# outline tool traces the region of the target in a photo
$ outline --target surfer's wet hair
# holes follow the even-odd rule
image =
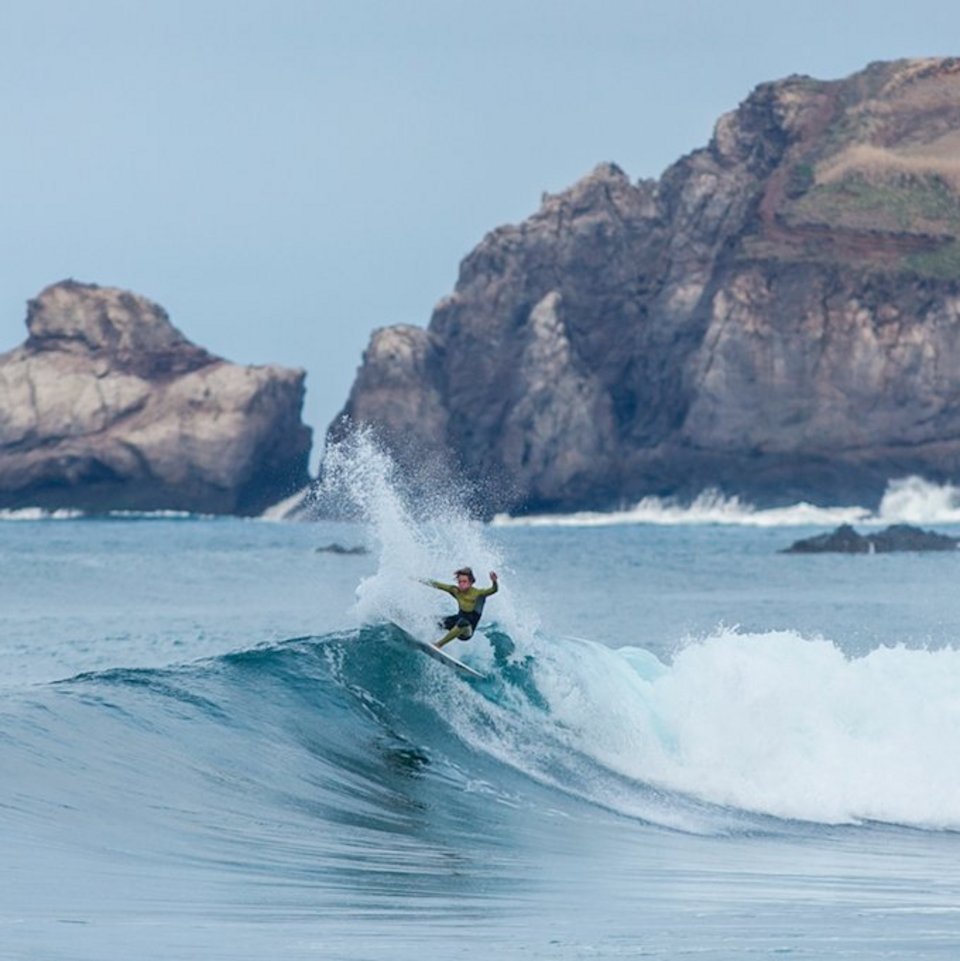
[[[470,580],[471,584],[475,583],[476,579],[472,570],[470,567],[464,567],[454,571],[454,576],[457,578],[464,576]]]

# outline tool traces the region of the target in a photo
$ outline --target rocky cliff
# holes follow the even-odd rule
[[[311,431],[301,423],[304,372],[274,367],[242,367],[228,363],[186,340],[158,305],[129,292],[68,281],[46,288],[27,308],[28,341],[0,358],[0,507],[76,508],[93,511],[178,509],[197,512],[255,514],[306,483]]]
[[[691,496],[709,485],[765,503],[796,501],[874,503],[890,478],[914,472],[940,481],[960,479],[960,59],[933,59],[874,64],[848,79],[825,82],[799,76],[761,86],[717,124],[710,145],[679,160],[657,181],[632,182],[616,165],[604,164],[562,194],[545,196],[541,207],[528,221],[494,230],[463,262],[454,293],[439,303],[427,328],[394,327],[375,331],[341,418],[330,429],[334,440],[349,423],[372,423],[408,465],[434,459],[456,465],[482,487],[486,510],[541,510],[610,506],[649,494]]]

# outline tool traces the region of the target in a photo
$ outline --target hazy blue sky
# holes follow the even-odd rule
[[[960,5],[954,0],[633,0],[228,0],[0,0],[0,229],[0,352],[24,340],[25,301],[48,284],[66,277],[134,290],[162,304],[186,336],[236,362],[298,365],[308,369],[306,420],[321,433],[343,403],[372,328],[393,323],[427,324],[433,304],[453,288],[460,259],[491,229],[534,213],[543,190],[557,192],[603,161],[615,161],[634,179],[657,176],[680,155],[707,143],[715,118],[736,106],[757,83],[800,72],[827,80],[854,72],[873,60],[960,53]]]

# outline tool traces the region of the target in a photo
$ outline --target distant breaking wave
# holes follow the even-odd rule
[[[781,508],[760,509],[736,496],[727,497],[715,490],[704,491],[691,504],[681,504],[671,499],[649,496],[628,510],[606,512],[580,512],[563,515],[536,515],[517,517],[504,514],[495,516],[493,523],[498,526],[606,526],[630,524],[673,525],[735,525],[760,527],[835,526],[841,524],[879,525],[900,523],[921,524],[945,524],[960,523],[960,488],[950,484],[938,485],[915,476],[890,481],[877,512],[858,506],[820,507],[804,502]]]
[[[767,527],[836,526],[842,524],[880,525],[901,523],[916,524],[960,524],[960,487],[951,484],[939,485],[916,476],[890,481],[877,512],[861,506],[822,507],[803,502],[780,508],[759,508],[735,495],[727,497],[714,489],[705,490],[688,505],[671,498],[645,497],[632,508],[607,512],[597,511],[519,516],[498,513],[492,520],[493,526],[556,527],[591,527],[640,524],[665,526],[716,525]],[[76,520],[91,517],[125,520],[153,520],[188,519],[211,516],[175,510],[142,511],[116,510],[93,515],[77,509],[28,508],[0,510],[0,522]],[[309,500],[309,492],[304,490],[269,509],[256,520],[279,521],[301,518]]]
[[[52,510],[36,507],[0,510],[0,521],[26,521],[75,520],[89,517],[119,519],[158,519],[162,520],[173,519],[185,519],[202,517],[209,519],[211,515],[200,515],[178,510],[140,511],[130,510],[118,510],[92,514],[80,510],[63,508]]]
[[[65,520],[74,519],[84,516],[81,511],[70,509],[49,510],[37,507],[0,510],[0,521],[26,521],[49,520]]]

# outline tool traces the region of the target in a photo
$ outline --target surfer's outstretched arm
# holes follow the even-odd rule
[[[457,594],[457,586],[430,579],[418,579],[419,583],[426,585],[453,595]]]

